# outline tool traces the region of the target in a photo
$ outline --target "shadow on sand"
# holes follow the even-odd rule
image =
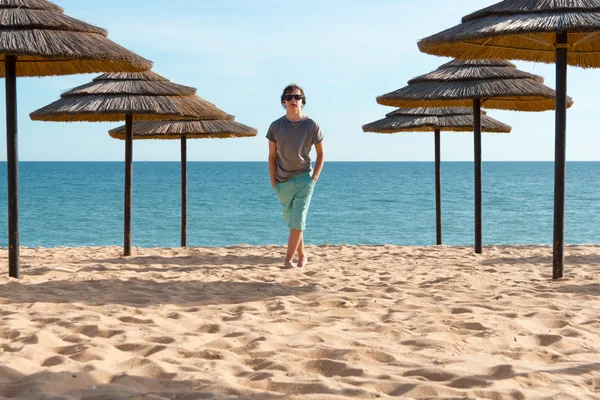
[[[515,372],[512,366],[508,364],[495,366],[488,375],[476,375],[459,377],[451,380],[448,386],[460,389],[483,388],[489,387],[495,382],[503,380],[511,380],[517,378],[525,378],[539,374],[546,374],[555,376],[568,375],[583,375],[590,374],[594,372],[600,371],[600,363],[586,363],[567,368],[551,369],[537,370],[529,372],[519,373]],[[514,398],[524,398],[521,393],[515,393]]]
[[[174,399],[190,400],[211,399],[217,399],[227,400],[231,399],[254,400],[283,399],[284,395],[256,390],[253,394],[245,395],[237,389],[224,387],[224,382],[217,380],[200,379],[186,380],[174,380],[175,374],[164,373],[160,378],[152,378],[123,374],[113,377],[110,383],[101,383],[89,373],[83,372],[54,372],[46,371],[28,375],[23,374],[6,366],[0,366],[0,398],[15,398],[22,399],[47,397],[60,398],[95,399]],[[218,394],[213,393],[218,385]]]
[[[26,375],[8,367],[0,366],[0,398],[14,398],[23,399],[42,398],[105,400],[140,400],[144,399],[165,400],[217,400],[263,400],[290,399],[290,394],[281,392],[293,392],[293,398],[302,397],[303,394],[317,396],[331,395],[337,398],[372,398],[375,394],[367,390],[355,387],[343,388],[333,388],[321,383],[309,382],[295,383],[273,382],[275,389],[269,392],[256,389],[240,390],[229,385],[226,380],[221,380],[216,376],[209,379],[176,380],[177,373],[163,373],[155,378],[143,377],[130,374],[120,374],[113,377],[109,383],[101,383],[88,372],[53,372],[47,371]],[[209,372],[198,370],[196,376],[216,375],[216,371]],[[264,379],[271,376],[270,372],[259,375]],[[257,373],[248,372],[249,376]]]
[[[225,265],[244,265],[255,266],[277,264],[281,264],[284,256],[271,257],[256,255],[243,255],[231,254],[221,255],[206,253],[208,254],[188,255],[181,256],[175,255],[169,257],[163,256],[142,256],[120,257],[108,259],[95,259],[87,260],[87,262],[111,263],[121,264],[125,263],[138,265],[157,264],[164,264],[185,266],[204,265],[220,266]]]
[[[553,262],[551,252],[553,251],[549,248],[549,255],[540,257],[509,257],[484,260],[480,262],[483,265],[512,264],[547,264],[551,266]],[[590,254],[592,255],[581,256],[575,255],[565,256],[565,269],[570,265],[577,265],[598,264],[600,267],[600,254]]]
[[[3,296],[5,304],[18,303],[34,303],[39,302],[62,303],[84,302],[96,305],[113,304],[120,304],[125,306],[142,307],[153,305],[175,304],[193,306],[200,306],[226,304],[236,304],[255,301],[284,296],[298,296],[316,291],[316,285],[303,285],[297,286],[265,282],[243,282],[221,281],[209,282],[191,281],[180,281],[158,282],[151,279],[142,279],[133,278],[126,280],[110,279],[88,280],[57,280],[36,284],[23,285],[18,282],[10,282],[6,284],[0,285],[0,292],[7,294]]]

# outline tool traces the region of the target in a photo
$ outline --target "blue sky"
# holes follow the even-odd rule
[[[462,16],[498,1],[492,0],[306,0],[295,2],[276,0],[169,0],[104,0],[100,2],[76,0],[55,0],[69,16],[94,24],[108,30],[110,39],[153,61],[153,70],[174,82],[198,88],[199,95],[236,117],[236,121],[258,128],[259,136],[248,139],[192,140],[188,145],[189,161],[265,161],[268,147],[264,135],[270,123],[284,113],[278,101],[281,90],[292,81],[304,87],[308,98],[305,113],[319,122],[326,136],[327,161],[428,161],[433,159],[433,136],[428,133],[410,133],[389,135],[364,134],[360,126],[382,117],[394,108],[378,105],[374,97],[404,87],[410,78],[432,71],[449,59],[419,53],[416,43],[419,39],[458,24]],[[62,123],[29,121],[29,113],[57,99],[61,92],[88,82],[99,74],[62,77],[18,79],[19,151],[21,161],[46,160],[50,161],[77,160],[122,161],[124,152],[123,143],[110,138],[106,132],[119,123]],[[512,126],[511,135],[485,134],[483,140],[483,160],[554,160],[554,112],[523,113],[488,110],[488,115]],[[568,94],[576,101],[568,116],[567,160],[600,160],[600,137],[594,118],[598,102],[595,94],[600,92],[600,71],[569,68]],[[134,161],[179,161],[179,141],[135,141]],[[473,160],[472,134],[464,133],[443,133],[442,156],[445,161]],[[554,66],[516,61],[517,68],[543,76],[547,85],[554,88]],[[0,142],[0,158],[6,159],[5,143]],[[0,108],[4,112],[4,98],[2,94]]]

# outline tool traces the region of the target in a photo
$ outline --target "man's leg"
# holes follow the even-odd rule
[[[314,184],[309,174],[306,174],[306,176],[302,177],[302,181],[298,184],[299,190],[294,199],[294,206],[292,209],[290,220],[290,228],[295,229],[300,231],[300,238],[297,249],[299,258],[297,266],[300,267],[304,267],[307,263],[307,258],[304,246],[303,236],[303,232],[306,228],[306,216],[311,201]]]
[[[302,231],[295,229],[290,229],[290,232],[288,240],[288,247],[286,257],[284,263],[285,267],[293,267],[292,259],[294,255],[298,249],[299,245],[302,240]]]
[[[291,187],[290,182],[278,183],[278,189],[276,192],[279,200],[282,205],[284,218],[289,228],[290,226],[291,218],[293,207],[293,193],[290,192]],[[292,257],[285,256],[284,263],[284,268],[291,268],[296,266],[292,262]],[[292,229],[290,229],[290,233],[288,239],[288,249],[293,240],[292,233]]]
[[[300,268],[304,267],[307,263],[307,258],[304,246],[303,237],[303,233],[298,247],[298,261],[297,266]]]

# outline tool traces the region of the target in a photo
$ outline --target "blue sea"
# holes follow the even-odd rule
[[[434,163],[430,162],[327,162],[315,189],[304,240],[311,244],[372,244],[435,245]],[[123,212],[124,166],[122,162],[21,162],[19,166],[21,245],[30,247],[123,245]],[[287,232],[280,206],[270,186],[266,162],[188,162],[188,246],[209,246],[286,244]],[[483,244],[551,244],[553,228],[553,162],[483,162]],[[180,242],[181,189],[179,162],[135,162],[133,168],[133,207],[132,240],[135,247],[178,247]],[[600,162],[568,162],[565,241],[570,244],[600,243]],[[444,245],[471,245],[473,241],[473,164],[469,162],[442,162],[443,233]],[[0,165],[0,195],[6,211],[6,162]],[[0,246],[7,246],[7,214],[0,211]]]

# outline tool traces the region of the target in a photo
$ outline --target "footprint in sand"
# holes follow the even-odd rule
[[[83,345],[79,344],[75,344],[77,345],[74,345],[62,347],[55,349],[56,353],[58,354],[67,356],[79,353],[88,349],[90,347]]]
[[[244,371],[237,374],[235,376],[239,378],[244,378],[248,380],[249,381],[260,381],[269,379],[275,376],[271,373],[265,372],[248,372]]]
[[[469,330],[484,331],[488,330],[488,328],[480,323],[478,322],[468,322],[464,323],[458,324],[458,327]]]
[[[542,346],[550,346],[561,341],[563,338],[562,336],[558,335],[540,334],[542,335],[536,335],[537,340],[539,341],[539,345]]]
[[[124,330],[108,329],[101,329],[96,325],[87,325],[71,329],[75,333],[79,333],[88,337],[93,338],[99,337],[100,338],[111,338],[118,335],[124,334],[125,332]]]
[[[508,379],[513,378],[516,374],[514,369],[512,365],[508,364],[502,364],[504,365],[499,365],[492,368],[488,371],[488,374],[496,379]]]
[[[265,358],[255,358],[251,359],[248,359],[241,361],[246,365],[251,368],[255,371],[267,370],[288,372],[289,370],[288,366],[284,364],[280,364],[269,360]]]
[[[315,360],[306,362],[303,366],[304,369],[310,372],[317,373],[324,376],[328,377],[337,376],[345,377],[356,376],[363,376],[365,371],[361,368],[349,368],[346,363],[323,359],[320,360]]]
[[[42,327],[49,324],[53,324],[62,320],[59,318],[39,318],[37,319],[32,319],[32,322],[36,322],[40,328],[41,327]]]
[[[222,330],[221,329],[220,325],[216,324],[206,324],[208,325],[203,325],[198,328],[196,332],[203,333],[207,333],[214,334],[218,333]]]
[[[155,322],[151,319],[143,319],[127,316],[126,317],[122,317],[118,318],[121,322],[135,324],[152,324]]]
[[[66,363],[67,359],[65,357],[61,356],[54,356],[47,359],[43,362],[41,366],[44,367],[50,367],[63,364]]]
[[[177,352],[180,357],[185,358],[194,358],[212,360],[219,360],[223,358],[223,355],[218,351],[208,350],[196,351],[192,351],[180,349]]]
[[[11,329],[7,330],[0,331],[0,339],[11,340],[13,340],[19,337],[20,336],[20,332],[15,330],[9,330]]]
[[[60,336],[60,339],[66,342],[70,343],[79,344],[87,341],[90,339],[82,337],[76,334],[67,334],[69,335]]]
[[[11,346],[7,344],[4,344],[0,346],[0,348],[4,351],[10,353],[16,353],[20,352],[23,348],[24,346],[19,347]],[[0,354],[1,356],[1,351]]]
[[[39,339],[37,335],[35,334],[34,334],[19,340],[23,343],[31,345],[34,345],[39,343]]]
[[[119,350],[125,352],[132,352],[140,356],[144,357],[148,357],[151,355],[167,349],[167,347],[163,345],[151,345],[139,343],[125,343],[125,344],[114,346]]]
[[[491,386],[493,383],[485,380],[481,378],[475,378],[465,377],[463,378],[459,378],[451,382],[448,386],[459,389],[480,388]]]
[[[403,373],[403,376],[408,377],[421,377],[429,381],[438,382],[449,381],[457,378],[458,375],[445,371],[436,369],[416,369],[414,370],[410,370]]]
[[[469,313],[473,313],[473,310],[469,308],[453,308],[451,311],[452,314],[460,314]]]
[[[171,344],[175,342],[176,341],[174,338],[167,336],[163,336],[159,337],[151,338],[149,341],[153,343],[166,344]]]

